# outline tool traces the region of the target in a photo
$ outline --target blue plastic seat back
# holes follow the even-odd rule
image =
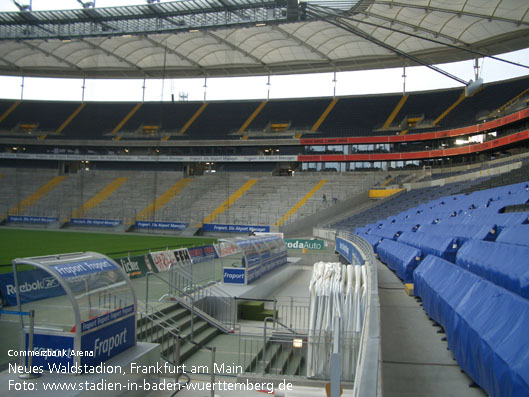
[[[529,247],[495,242],[472,240],[468,240],[459,250],[456,257],[456,264],[461,267],[487,280],[525,298],[529,299]]]
[[[525,246],[529,247],[529,225],[524,224],[522,225],[518,225],[510,226],[502,230],[498,237],[496,241],[498,242],[518,245]]]

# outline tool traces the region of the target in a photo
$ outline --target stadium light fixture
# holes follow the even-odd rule
[[[14,5],[21,11],[24,12],[28,11],[32,11],[32,1],[30,0],[29,5],[27,4],[23,4],[15,0],[13,0]]]
[[[86,1],[86,2],[81,0],[77,0],[79,4],[81,4],[82,7],[86,9],[89,8],[95,8],[95,0],[93,1]]]
[[[304,340],[295,338],[294,340],[293,338],[293,347],[296,348],[301,348],[303,345],[303,341]]]

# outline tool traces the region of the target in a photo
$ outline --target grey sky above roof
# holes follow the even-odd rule
[[[377,69],[404,66],[439,64],[499,54],[529,47],[529,2],[525,0],[405,0],[398,1],[370,0],[331,1],[319,0],[300,3],[282,0],[184,0],[123,7],[90,8],[73,10],[0,12],[0,75],[105,78],[159,78],[267,75]]]

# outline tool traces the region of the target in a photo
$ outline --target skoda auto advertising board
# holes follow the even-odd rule
[[[320,250],[325,250],[325,243],[323,240],[311,239],[284,239],[285,244],[288,249],[297,249]]]

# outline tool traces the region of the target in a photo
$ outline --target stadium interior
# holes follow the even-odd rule
[[[292,99],[201,101],[107,102],[0,99],[0,225],[2,229],[100,233],[218,239],[215,244],[182,248],[191,259],[175,249],[167,265],[160,264],[165,254],[151,252],[119,260],[137,294],[136,341],[158,346],[159,361],[173,365],[211,365],[217,369],[176,379],[183,385],[209,382],[214,375],[232,382],[270,382],[277,387],[285,378],[296,387],[284,396],[323,395],[337,397],[336,383],[353,396],[520,396],[529,395],[529,284],[529,76],[470,86],[413,92]],[[456,16],[438,1],[431,9],[408,0],[396,5],[402,16],[384,1],[355,1],[328,7],[325,2],[259,2],[219,1],[226,13],[239,18],[234,24],[213,6],[210,10],[199,0],[109,8],[108,15],[89,5],[57,19],[59,11],[0,13],[0,75],[120,77],[155,76],[173,78],[199,73],[225,76],[356,69],[397,66],[399,61],[425,65],[498,54],[502,48],[527,48],[528,17],[499,16],[477,6],[473,14],[462,1],[454,1],[462,25],[496,23],[488,48],[478,41],[470,55],[460,55],[458,42],[420,50],[411,43],[409,54],[391,47],[395,55],[349,53],[335,59],[309,40],[324,23],[333,38],[338,28],[348,33],[342,40],[364,39],[374,48],[389,48],[380,38],[366,39],[357,26],[377,18],[382,26],[402,26],[413,40],[448,35],[442,28],[413,27],[418,13]],[[157,54],[147,68],[98,44],[116,21],[126,20],[126,10],[144,15],[146,26],[121,28],[137,47],[141,42]],[[79,335],[72,325],[84,324],[57,309],[70,303],[61,294],[13,305],[2,288],[2,309],[35,310],[38,326]],[[179,52],[187,44],[192,15],[205,17],[196,46],[209,39],[248,60],[244,68],[230,58],[221,67],[200,62]],[[273,47],[297,43],[300,54],[270,59],[234,42],[227,32],[254,28],[266,18],[262,42]],[[116,64],[87,65],[50,50],[53,43],[74,39],[64,46],[86,46],[116,60]],[[339,292],[321,291],[319,263],[329,266],[341,262],[344,269],[334,268],[344,303],[330,315],[319,299]],[[9,378],[7,350],[20,344],[20,318],[2,313],[0,329],[10,333],[0,356],[1,377]],[[18,45],[51,59],[18,65],[7,54]],[[106,314],[127,307],[94,288],[92,292]],[[229,284],[225,271],[246,268],[244,285]],[[250,272],[253,258],[274,258],[254,276]],[[135,276],[127,269],[134,260],[144,263]],[[60,35],[69,18],[73,26],[69,38]],[[153,31],[148,22],[156,16],[165,22]],[[248,392],[216,391],[220,395],[255,395]],[[203,396],[185,387],[178,396]],[[514,9],[528,8],[515,0],[506,2]],[[160,62],[160,49],[174,58]],[[22,34],[19,26],[39,27]],[[162,49],[157,36],[168,35]],[[88,14],[94,32],[84,26]],[[261,5],[270,11],[259,17]],[[178,8],[188,1],[189,11]]]

